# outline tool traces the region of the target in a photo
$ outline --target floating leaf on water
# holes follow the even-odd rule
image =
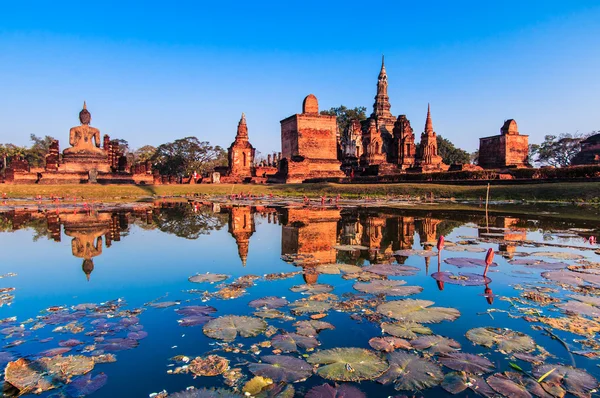
[[[319,365],[316,372],[320,376],[326,379],[338,381],[352,381],[371,380],[383,374],[388,368],[388,363],[374,352],[365,349],[357,348],[334,348],[315,353],[309,356],[308,361],[310,364]]]
[[[422,336],[412,341],[411,340],[412,347],[418,350],[428,352],[429,354],[444,353],[449,353],[461,349],[461,345],[456,341],[452,339],[445,337],[437,335],[432,335],[428,336]]]
[[[127,338],[130,339],[137,340],[141,340],[147,337],[148,335],[149,334],[145,331],[142,330],[134,332],[130,332],[127,334]]]
[[[576,300],[587,304],[593,306],[600,307],[600,297],[589,296],[579,295],[569,295],[567,296]]]
[[[192,276],[188,278],[188,281],[195,283],[213,283],[220,282],[225,280],[230,277],[229,276],[224,274],[208,273],[204,274],[199,274]]]
[[[313,368],[305,361],[301,359],[289,356],[279,355],[269,355],[261,357],[262,363],[252,363],[248,365],[249,369],[254,375],[266,377],[274,381],[292,383],[303,380],[311,376]]]
[[[211,316],[199,315],[194,315],[196,316],[191,316],[185,317],[177,321],[180,326],[187,327],[202,325],[211,320],[215,318]]]
[[[309,336],[305,336],[294,333],[287,333],[274,336],[271,341],[272,347],[280,350],[284,352],[293,352],[298,351],[299,347],[306,349],[311,349],[317,347],[320,343],[313,337]]]
[[[94,361],[88,357],[80,355],[71,355],[69,356],[58,356],[50,358],[41,358],[36,361],[36,363],[44,368],[47,373],[55,379],[65,382],[75,376],[83,375],[91,371],[94,367]]]
[[[437,385],[443,380],[443,373],[439,365],[433,362],[415,355],[403,352],[392,352],[387,355],[387,359],[390,365],[389,368],[377,381],[383,384],[394,383],[394,388],[397,390],[417,391]]]
[[[569,366],[546,364],[534,368],[532,372],[535,377],[539,378],[547,373],[552,369],[555,368],[553,372],[547,375],[545,379],[541,383],[545,390],[552,394],[550,386],[554,384],[557,386],[561,386],[568,392],[578,397],[589,397],[592,391],[598,388],[598,380],[583,369],[574,368]]]
[[[552,263],[540,260],[532,259],[514,259],[509,261],[510,264],[515,265],[521,265],[530,268],[542,269],[547,270],[558,270],[566,268],[568,264],[561,262]]]
[[[163,308],[167,308],[173,306],[179,305],[181,303],[177,301],[166,301],[164,302],[157,302],[151,303],[148,305],[154,308],[159,308],[159,309]]]
[[[100,373],[92,378],[91,372],[86,374],[80,377],[76,378],[67,386],[66,391],[70,397],[83,397],[91,394],[95,392],[105,385],[108,378],[106,374]]]
[[[399,280],[376,280],[369,283],[356,283],[353,287],[358,291],[371,294],[384,294],[390,296],[407,296],[417,294],[421,292],[423,288],[419,286],[403,286],[407,282]]]
[[[479,253],[484,252],[487,250],[486,249],[482,247],[469,245],[470,246],[462,246],[446,247],[445,249],[446,251],[455,252],[468,252]]]
[[[466,353],[453,352],[448,354],[440,355],[439,360],[444,366],[454,370],[477,374],[481,374],[488,373],[494,370],[495,367],[491,361],[484,357],[477,355]]]
[[[328,384],[322,384],[314,387],[306,393],[305,398],[366,398],[367,396],[359,389],[349,384],[344,384],[332,386]]]
[[[243,392],[250,395],[256,395],[262,391],[266,387],[274,383],[271,379],[260,376],[256,376],[250,380],[245,384],[243,388]]]
[[[116,338],[110,339],[105,340],[100,344],[97,345],[97,349],[110,352],[114,352],[126,350],[134,348],[138,346],[138,341],[134,339],[126,338]]]
[[[463,372],[452,372],[445,375],[441,383],[441,387],[448,392],[452,394],[457,394],[467,389],[471,383],[467,375]]]
[[[20,395],[24,395],[30,393],[47,391],[56,387],[53,382],[52,377],[46,373],[46,369],[37,361],[31,361],[21,358],[13,362],[9,362],[5,370],[5,381],[19,390]]]
[[[547,257],[560,260],[577,260],[585,258],[585,257],[579,254],[568,252],[549,252],[545,251],[547,252],[536,252],[530,253],[531,256],[538,257]]]
[[[264,297],[250,301],[248,305],[253,308],[265,308],[274,309],[282,307],[287,305],[288,301],[284,298],[272,296],[267,296],[269,297]]]
[[[600,323],[577,315],[573,315],[566,317],[555,318],[545,317],[537,317],[537,321],[544,323],[555,329],[561,330],[584,336],[592,336],[595,334],[600,332]]]
[[[290,304],[291,311],[295,314],[316,313],[323,313],[331,309],[331,304],[327,302],[322,301],[304,300],[298,300]]]
[[[471,328],[466,334],[467,339],[477,344],[490,348],[496,345],[499,350],[506,353],[517,352],[529,352],[535,349],[535,343],[532,338],[525,334],[506,329],[487,327]]]
[[[322,321],[316,320],[304,320],[294,323],[293,326],[297,328],[296,333],[305,336],[315,336],[322,330],[328,329],[332,330],[336,328],[330,323]]]
[[[183,306],[185,307],[180,307],[174,310],[176,313],[183,316],[208,316],[217,311],[215,308],[210,306]]]
[[[492,281],[489,277],[478,274],[468,273],[460,273],[456,274],[445,271],[440,272],[436,272],[431,274],[432,278],[440,282],[464,286],[477,286],[489,284]]]
[[[525,353],[515,353],[513,356],[517,359],[534,364],[538,365],[544,363],[546,357],[542,355],[533,355]]]
[[[368,250],[368,247],[359,245],[336,245],[331,247],[339,251],[355,251]]]
[[[217,318],[210,321],[203,326],[203,331],[208,337],[228,341],[232,341],[239,335],[242,337],[253,337],[263,332],[267,328],[267,323],[263,320],[259,318],[247,316],[241,316],[229,315]]]
[[[412,348],[411,343],[404,339],[396,337],[391,337],[374,337],[369,340],[369,345],[374,349],[378,351],[391,352],[398,348],[409,350]]]
[[[403,250],[399,250],[394,252],[393,255],[395,256],[408,257],[415,255],[421,256],[424,257],[430,257],[437,256],[437,252],[430,250],[420,250],[407,249]]]
[[[312,294],[327,293],[331,292],[333,290],[333,286],[326,284],[304,284],[302,285],[297,285],[290,288],[292,292],[308,294]]]
[[[467,267],[479,267],[477,266],[485,267],[486,265],[485,260],[470,258],[457,257],[455,258],[448,258],[443,261],[446,263],[460,268]],[[499,265],[494,262],[490,264],[490,267],[495,267]]]
[[[201,376],[216,376],[222,374],[227,370],[229,366],[229,362],[227,359],[217,355],[210,355],[205,358],[197,357],[189,363],[188,368],[194,375]]]
[[[524,386],[520,385],[509,379],[506,375],[502,374],[495,374],[487,378],[487,382],[490,387],[495,391],[507,397],[516,398],[532,398],[532,396],[527,390]]]
[[[327,274],[334,275],[342,273],[352,273],[361,272],[362,268],[358,266],[354,265],[346,264],[339,264],[321,264],[316,267],[316,272],[320,274]]]
[[[51,357],[64,354],[65,353],[69,352],[73,348],[67,347],[62,347],[58,348],[55,348],[46,350],[41,352],[38,356],[43,357]]]
[[[499,394],[489,386],[484,378],[479,376],[474,376],[469,379],[470,383],[469,388],[477,394],[487,398],[500,398],[503,396]]]
[[[412,340],[418,338],[417,334],[429,335],[433,333],[431,329],[425,326],[415,322],[401,322],[391,323],[385,322],[381,324],[382,331],[396,337],[404,338]]]
[[[430,307],[435,303],[427,300],[404,299],[400,300],[390,301],[382,304],[377,307],[377,312],[388,317],[406,322],[429,323],[438,323],[445,320],[452,321],[456,319],[460,316],[460,312],[456,309],[443,307]]]
[[[279,310],[275,309],[272,309],[266,308],[264,309],[260,309],[256,311],[253,312],[253,315],[264,319],[294,319],[285,313]]]
[[[289,384],[282,382],[276,384],[272,384],[264,388],[260,393],[255,396],[257,398],[294,398],[295,394],[295,389],[292,384]]]
[[[600,308],[594,306],[584,302],[572,300],[570,300],[565,303],[556,304],[555,306],[570,314],[577,314],[590,316],[595,317],[600,317]]]
[[[405,265],[393,264],[376,264],[368,266],[362,268],[364,271],[381,275],[392,276],[411,276],[416,274],[420,269],[415,267]]]
[[[170,398],[236,398],[245,397],[244,395],[240,394],[224,389],[219,388],[217,389],[212,389],[204,388],[198,389],[194,388],[190,388],[183,391],[167,395]]]

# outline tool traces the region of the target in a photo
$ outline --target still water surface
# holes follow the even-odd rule
[[[248,367],[266,355],[278,354],[311,360],[313,353],[338,347],[359,347],[377,354],[387,368],[386,353],[377,353],[369,343],[372,338],[385,336],[380,323],[393,322],[388,311],[377,311],[377,306],[398,299],[432,300],[433,306],[457,309],[461,316],[436,323],[421,320],[434,334],[455,340],[462,352],[483,355],[495,367],[483,375],[484,379],[505,371],[516,372],[508,363],[515,363],[527,373],[537,366],[514,356],[516,352],[500,352],[497,345],[487,348],[464,337],[468,330],[480,327],[506,328],[529,335],[537,346],[522,349],[544,363],[575,366],[598,378],[600,374],[595,356],[598,349],[596,335],[540,322],[543,316],[571,321],[561,306],[574,294],[594,298],[600,285],[583,274],[582,280],[565,284],[542,277],[541,273],[569,266],[592,275],[600,258],[589,238],[597,235],[599,226],[594,223],[505,215],[486,218],[479,213],[384,209],[215,206],[168,205],[149,211],[0,213],[1,288],[15,288],[4,292],[0,314],[3,342],[0,367],[21,357],[31,361],[55,355],[67,339],[79,340],[62,357],[73,355],[100,358],[102,354],[114,354],[117,362],[96,363],[86,376],[65,377],[41,396],[145,397],[165,390],[170,394],[189,388],[222,388],[242,394],[245,383],[254,377]],[[289,302],[273,311],[260,312],[270,327],[254,336],[226,341],[208,337],[203,333],[204,321],[228,315],[251,316],[262,309],[249,307],[250,301],[268,296],[283,298]],[[381,397],[398,395],[451,396],[439,386],[440,379],[454,370],[440,364],[440,353],[406,346],[395,350],[428,360],[435,371],[418,376],[435,386],[416,391],[395,391],[393,382],[385,385],[373,380],[350,383],[368,396]],[[438,269],[436,242],[443,234],[447,243],[440,256],[441,271],[482,275],[484,266],[459,267],[445,261],[452,258],[469,258],[483,261],[490,247],[497,253],[487,275],[492,283],[464,286],[436,280],[432,276]],[[296,333],[295,323],[316,314],[327,314],[321,320],[334,326],[314,334],[318,347],[289,352],[270,346],[270,341],[285,333]],[[353,285],[378,278],[406,281],[406,286],[422,287],[422,291],[410,296],[388,296],[358,292]],[[205,357],[210,353],[229,359],[229,380],[221,376],[194,376],[184,358]],[[370,265],[389,263],[417,268],[401,276],[374,274],[363,270]],[[186,315],[175,311],[189,306],[212,306],[217,311],[190,320],[199,325],[184,327]],[[310,389],[328,382],[321,373],[292,384],[297,396],[305,396]],[[326,302],[329,308],[305,313],[292,311],[295,300]],[[192,283],[187,278],[206,273],[228,275],[221,283]],[[319,264],[354,264],[338,274],[319,274]],[[296,286],[332,285],[315,296],[289,289]],[[597,306],[586,304],[591,311],[579,317],[594,331]],[[544,305],[520,296],[533,291],[553,300]],[[345,364],[346,377],[357,378],[357,370]],[[505,396],[515,396],[507,386],[496,389]],[[468,388],[457,396],[475,396],[474,391]],[[574,391],[584,397],[588,391],[577,386]],[[292,273],[279,279],[265,274]],[[5,390],[14,394],[15,389],[5,382]],[[398,252],[409,249],[435,252]],[[74,381],[91,376],[87,383]],[[377,379],[382,372],[365,378]]]

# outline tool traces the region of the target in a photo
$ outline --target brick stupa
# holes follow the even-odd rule
[[[528,160],[528,136],[519,134],[517,124],[514,119],[508,119],[503,124],[500,135],[480,138],[479,154],[478,165],[487,169],[493,169],[509,167],[518,167],[516,168],[530,167]]]

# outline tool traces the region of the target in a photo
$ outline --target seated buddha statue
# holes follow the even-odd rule
[[[69,144],[70,142],[71,147],[64,150],[63,153],[66,156],[80,156],[101,157],[105,158],[107,155],[100,147],[100,131],[96,128],[90,126],[91,118],[91,113],[86,109],[86,104],[84,101],[83,108],[79,114],[81,125],[70,129]]]

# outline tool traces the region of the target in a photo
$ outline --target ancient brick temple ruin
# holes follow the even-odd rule
[[[479,155],[478,165],[487,169],[494,169],[510,167],[530,167],[528,156],[529,147],[528,142],[528,136],[519,134],[516,120],[510,119],[505,121],[501,129],[501,135],[480,138]]]
[[[581,142],[581,150],[572,160],[571,165],[596,165],[600,164],[600,134],[596,134],[587,138]]]
[[[83,109],[78,113],[81,124],[70,129],[69,138],[70,147],[64,150],[61,157],[59,146],[59,141],[53,141],[46,156],[44,168],[32,168],[22,159],[14,159],[6,171],[5,183],[23,184],[32,183],[45,184],[68,183],[123,183],[152,184],[154,179],[152,173],[151,164],[147,162],[132,164],[119,148],[118,140],[111,140],[109,136],[105,135],[101,143],[100,138],[100,130],[90,126],[91,116],[84,101]]]
[[[422,172],[443,171],[448,170],[448,166],[443,163],[441,156],[439,156],[438,151],[437,136],[433,128],[433,125],[431,117],[430,107],[428,104],[428,108],[424,132],[421,135],[421,140],[416,158],[416,165]]]
[[[250,238],[255,231],[255,226],[253,208],[249,206],[242,206],[240,207],[233,207],[230,209],[229,220],[229,232],[235,239],[238,250],[238,254],[243,266],[246,266],[249,248],[249,242]]]
[[[281,121],[281,138],[282,158],[279,164],[277,175],[269,180],[288,183],[300,183],[310,179],[331,178],[341,178],[345,175],[340,171],[341,163],[338,159],[337,140],[337,117],[319,114],[318,100],[314,95],[310,94],[304,99],[302,113],[293,115]]]

